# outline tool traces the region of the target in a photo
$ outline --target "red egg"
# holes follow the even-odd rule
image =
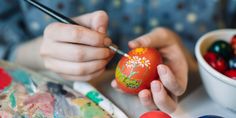
[[[0,91],[4,90],[4,89],[10,85],[12,81],[12,78],[3,70],[5,69],[0,68]]]
[[[218,55],[212,52],[207,52],[204,56],[204,58],[208,63],[213,62],[215,62],[216,61],[218,56],[216,56]]]
[[[236,35],[234,35],[231,40],[231,42],[230,42],[233,49],[234,55],[236,55]]]
[[[236,70],[228,70],[223,74],[225,75],[235,80],[236,80]]]
[[[156,49],[152,48],[137,48],[132,50],[127,54],[131,57],[127,58],[128,57],[122,57],[117,66],[115,75],[116,77],[116,81],[120,89],[122,89],[124,92],[132,94],[136,94],[141,90],[150,88],[150,82],[156,79],[160,79],[159,78],[157,71],[157,65],[161,64],[162,63],[162,59],[160,54]]]
[[[236,35],[234,35],[231,39],[230,43],[232,44],[230,45],[236,45]]]
[[[222,73],[226,71],[228,67],[228,66],[226,62],[223,58],[212,52],[207,52],[204,56],[204,58],[210,66],[211,66],[218,71]]]

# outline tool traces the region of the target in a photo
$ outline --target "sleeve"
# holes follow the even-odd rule
[[[226,15],[227,19],[226,17],[227,26],[230,28],[236,28],[236,0],[228,0],[226,9],[226,13],[227,17]]]
[[[24,41],[24,39],[27,39],[27,36],[24,30],[24,25],[22,19],[21,11],[19,5],[18,0],[8,0],[2,1],[4,0],[0,1],[0,59],[7,60],[12,60],[13,58],[14,51],[17,46],[18,45]]]

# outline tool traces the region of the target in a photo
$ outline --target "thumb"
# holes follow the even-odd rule
[[[78,23],[84,26],[92,29],[93,30],[97,31],[101,33],[106,33],[108,25],[108,21],[109,19],[107,13],[104,11],[96,11],[91,13],[85,14],[75,18],[74,20]]]
[[[148,33],[133,40],[129,42],[129,47],[133,49],[133,48],[144,47],[149,47],[158,48],[165,47],[173,43],[175,43],[178,38],[178,36],[174,34],[174,33],[167,29],[163,28],[157,28]]]

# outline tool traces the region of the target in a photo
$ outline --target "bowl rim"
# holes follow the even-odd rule
[[[218,29],[220,30],[215,30],[205,34],[199,38],[199,39],[196,44],[195,49],[195,54],[199,65],[201,65],[204,70],[208,72],[208,73],[224,83],[229,85],[233,87],[236,87],[236,80],[234,80],[222,74],[211,67],[205,60],[201,54],[200,50],[200,46],[201,46],[203,41],[209,37],[214,35],[218,33],[227,32],[235,32],[236,35],[236,30],[234,29]],[[216,74],[211,74],[214,73]]]

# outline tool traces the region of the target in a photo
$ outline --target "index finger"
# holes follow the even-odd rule
[[[75,25],[59,23],[51,23],[45,30],[44,35],[44,39],[50,39],[62,42],[80,44],[94,46],[103,47],[108,45],[111,43],[111,39],[110,39],[104,34],[88,29],[84,27]]]
[[[168,46],[175,43],[178,43],[180,39],[179,38],[176,34],[170,31],[165,28],[157,28],[155,29],[149,33],[146,34],[134,40],[129,42],[129,46],[132,48],[144,47],[148,47],[159,48]]]

